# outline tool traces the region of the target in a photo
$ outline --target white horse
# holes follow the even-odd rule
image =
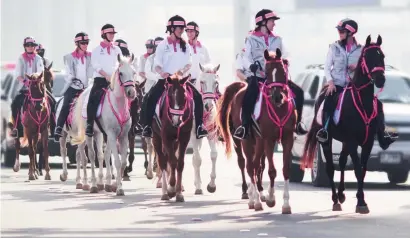
[[[199,89],[202,95],[204,104],[204,124],[208,131],[208,142],[211,150],[210,155],[212,162],[212,171],[210,175],[211,180],[207,187],[208,192],[213,193],[216,191],[216,186],[215,182],[216,174],[216,160],[218,155],[216,147],[217,139],[218,141],[217,129],[215,125],[216,109],[216,102],[219,97],[218,82],[218,77],[217,72],[219,69],[220,65],[216,66],[216,67],[211,64],[203,65],[199,64],[201,72],[196,83],[196,88]],[[200,172],[200,167],[202,162],[202,158],[200,152],[202,145],[202,139],[197,139],[196,136],[195,127],[193,127],[191,141],[193,148],[193,161],[192,159],[195,175],[195,179],[194,183],[196,188],[195,195],[203,194],[201,177]]]
[[[106,178],[105,189],[107,192],[116,191],[116,195],[120,196],[124,195],[124,191],[122,187],[122,175],[126,166],[128,143],[128,133],[131,127],[130,109],[130,102],[135,98],[136,94],[134,86],[134,70],[132,66],[134,59],[134,55],[128,59],[122,59],[118,54],[118,61],[119,65],[117,70],[113,73],[110,83],[110,89],[107,89],[101,105],[101,116],[97,111],[97,118],[94,127],[94,137],[87,137],[86,141],[88,149],[88,155],[91,161],[91,193],[97,193],[99,188],[103,187],[103,158],[105,159],[106,167]],[[85,140],[85,120],[82,115],[84,98],[86,94],[87,90],[79,96],[79,103],[75,106],[74,119],[78,122],[79,126],[78,134],[73,139],[72,144],[82,144]],[[93,138],[95,138],[98,153],[97,157],[99,161],[98,182],[95,175],[95,156]],[[112,152],[117,174],[116,181],[111,184],[112,175],[111,173],[110,158]],[[103,131],[107,136],[107,144],[103,156]],[[97,121],[100,123],[102,130],[97,126]]]

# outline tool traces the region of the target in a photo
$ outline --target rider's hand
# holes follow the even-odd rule
[[[105,78],[109,83],[111,81],[110,76],[106,75]]]
[[[164,79],[166,79],[171,75],[169,73],[163,72],[159,75]]]
[[[252,73],[255,73],[257,71],[258,67],[258,65],[254,63],[252,64],[251,64],[249,68]]]
[[[356,69],[356,65],[354,64],[350,64],[348,67],[348,68],[350,71],[354,71]]]
[[[332,79],[331,81],[328,82],[328,87],[326,91],[326,96],[331,95],[336,91],[336,88],[334,83]]]

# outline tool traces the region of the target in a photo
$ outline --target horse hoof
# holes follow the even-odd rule
[[[67,179],[67,177],[62,175],[61,173],[60,176],[60,181],[65,182]]]
[[[340,194],[338,194],[338,198],[341,205],[342,204],[344,203],[346,198],[344,193]]]
[[[255,203],[254,207],[255,211],[262,211],[263,209],[262,204],[260,203]]]
[[[123,181],[131,181],[129,176],[124,176],[123,179]]]
[[[169,198],[172,198],[176,196],[176,192],[172,192],[168,191],[167,193],[168,193]]]
[[[208,183],[207,190],[209,193],[214,193],[216,190],[216,185],[214,186],[212,186],[209,184]]]
[[[45,179],[46,180],[51,180],[51,176],[48,174],[46,174]]]
[[[267,206],[271,208],[275,206],[276,202],[274,201],[266,200],[266,202]]]
[[[261,202],[266,202],[266,196],[265,195],[261,195],[260,198]]]
[[[33,175],[29,175],[29,180],[36,180],[36,177]]]
[[[196,189],[195,194],[196,195],[202,195],[203,193],[202,189]]]
[[[341,204],[337,203],[338,204],[334,204],[333,207],[332,211],[342,211]]]
[[[255,209],[254,204],[254,203],[249,202],[248,204],[248,208],[252,210]]]
[[[182,194],[178,194],[177,196],[176,194],[176,202],[184,202],[184,196]]]
[[[291,209],[291,207],[282,207],[282,214],[292,214]]]
[[[153,180],[153,173],[152,172],[148,172],[146,175],[147,179],[151,180],[152,178]]]
[[[104,189],[104,185],[102,184],[97,184],[97,187],[99,191],[105,190]]]
[[[370,212],[368,206],[356,206],[356,213],[363,214],[368,214]]]
[[[156,186],[156,188],[162,188],[162,183],[160,182],[158,182]]]
[[[91,190],[90,189],[90,185],[86,184],[85,183],[82,187],[82,190],[87,191]],[[98,190],[98,187],[97,188]]]
[[[106,184],[104,189],[105,189],[106,192],[112,192],[112,188],[111,185]]]
[[[34,174],[34,178],[36,178],[33,180],[37,180],[38,179],[38,175],[36,174]]]
[[[248,194],[247,193],[243,193],[241,199],[249,199]]]
[[[185,192],[184,186],[182,184],[181,188],[181,192]]]
[[[124,196],[125,194],[124,195],[124,190],[122,189],[118,189],[116,192],[116,196]]]
[[[94,187],[91,187],[90,192],[91,193],[98,193],[98,189],[95,185]]]
[[[14,172],[17,172],[21,169],[19,168],[21,167],[17,166],[18,167],[14,166],[13,169]]]
[[[161,198],[161,200],[166,201],[170,200],[169,196],[167,195],[169,194],[163,194]]]
[[[42,171],[39,171],[39,175],[42,176],[43,176],[43,175]]]
[[[76,189],[82,189],[82,184],[81,183],[77,183],[76,185]]]

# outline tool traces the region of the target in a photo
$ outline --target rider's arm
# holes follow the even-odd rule
[[[162,41],[157,47],[155,54],[154,61],[154,66],[155,72],[156,72],[161,75],[163,72],[162,67],[163,69],[163,59],[165,48],[166,41]]]
[[[241,81],[245,81],[247,78],[243,71],[243,59],[242,61],[243,56],[241,54],[237,54],[236,59],[235,65],[236,75]]]
[[[99,73],[101,75],[106,78],[107,78],[111,77],[103,70],[98,58],[100,55],[100,47],[96,47],[92,52],[91,57],[91,61],[92,67],[93,67],[95,72]]]
[[[22,56],[21,55],[17,61],[17,63],[15,69],[15,77],[18,81],[23,82],[24,80],[25,75],[24,74],[24,65]]]
[[[73,66],[74,68],[74,64],[72,64],[73,62],[69,59],[70,55],[65,55],[63,59],[64,59],[65,68],[66,76],[65,78],[66,82],[71,83],[73,78],[75,78],[74,71]]]
[[[202,64],[207,64],[211,63],[211,61],[208,49],[206,47],[202,46],[203,50],[203,54],[204,58],[203,57],[203,62],[200,63]]]
[[[181,70],[184,76],[191,68],[192,64],[191,50],[191,47],[187,47],[186,50],[184,57],[186,64]]]
[[[244,67],[245,69],[249,69],[250,65],[254,62],[252,55],[252,47],[250,41],[251,43],[251,39],[249,36],[248,39],[245,44],[245,50],[243,60]]]
[[[328,82],[333,80],[331,76],[331,70],[334,62],[333,57],[333,53],[331,45],[328,50],[328,51],[324,67],[325,76],[327,81]]]
[[[36,68],[37,72],[32,72],[38,75],[42,74],[45,68],[44,69],[44,64],[42,58],[40,56],[36,55],[36,61],[37,59]]]
[[[154,61],[153,57],[155,56],[150,56],[147,60],[145,64],[145,68],[146,78],[151,80],[155,80],[155,82],[158,78],[158,75],[153,70],[153,59]]]
[[[288,51],[287,46],[286,48],[283,42],[283,40],[284,39],[280,38],[280,48],[282,55],[282,59],[284,59],[288,61],[289,63],[290,59],[290,55]]]
[[[247,77],[246,76],[243,72],[242,70],[237,69],[236,72],[236,76],[242,81],[246,81]]]

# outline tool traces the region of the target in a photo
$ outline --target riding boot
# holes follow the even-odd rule
[[[304,101],[304,93],[302,89],[297,85],[291,81],[288,81],[288,84],[290,88],[295,95],[295,99],[294,100],[297,113],[297,118],[296,131],[295,129],[296,134],[300,135],[304,135],[308,132],[304,126],[301,122],[302,118],[303,107]]]
[[[186,83],[191,89],[193,93],[193,98],[195,105],[194,109],[196,128],[196,138],[199,139],[207,136],[209,134],[208,133],[203,124],[203,103],[202,96],[191,82]]]
[[[377,136],[380,147],[384,150],[388,149],[390,145],[398,139],[398,133],[396,132],[390,131],[392,132],[386,131],[385,120],[382,103],[378,100],[378,112],[377,121],[378,127]]]
[[[153,119],[155,112],[156,105],[158,101],[163,93],[165,88],[165,79],[159,79],[157,82],[150,90],[144,98],[142,108],[144,114],[141,114],[142,123],[144,126],[142,134],[143,138],[144,137],[152,138],[153,135],[152,128],[151,129]]]
[[[234,137],[241,140],[246,139],[248,135],[252,124],[252,113],[259,93],[258,82],[258,78],[255,76],[253,76],[248,78],[248,82],[249,82],[247,87],[243,98],[242,105],[241,119],[242,123],[241,126],[236,129],[233,135],[233,137]]]
[[[64,94],[64,96],[61,109],[60,114],[58,115],[56,128],[54,132],[54,139],[57,143],[58,142],[60,137],[62,137],[62,134],[63,128],[69,114],[71,107],[71,105],[74,99],[81,91],[82,90],[78,90],[71,87],[69,87]]]
[[[323,128],[322,128],[317,132],[316,137],[319,142],[323,143],[327,142],[328,138],[328,126],[331,120],[332,120],[331,117],[333,115],[332,111],[333,112],[332,108],[333,106],[333,99],[331,95],[329,95],[324,99],[323,116],[324,121],[323,122]]]
[[[49,138],[54,138],[54,134],[56,126],[56,108],[55,106],[56,104],[54,100],[50,100],[50,114],[49,118],[50,130]]]
[[[14,124],[13,124],[10,136],[14,138],[17,138],[23,136],[23,128],[21,122],[21,108],[23,107],[25,96],[25,92],[24,91],[20,91],[18,95],[16,95],[16,96],[12,102],[11,106],[12,116]]]
[[[85,134],[90,137],[92,137],[94,132],[94,123],[99,105],[104,92],[104,90],[103,89],[108,87],[108,83],[105,78],[100,77],[96,77],[94,80],[94,84],[90,92],[90,96],[87,107],[87,123],[86,130]]]

